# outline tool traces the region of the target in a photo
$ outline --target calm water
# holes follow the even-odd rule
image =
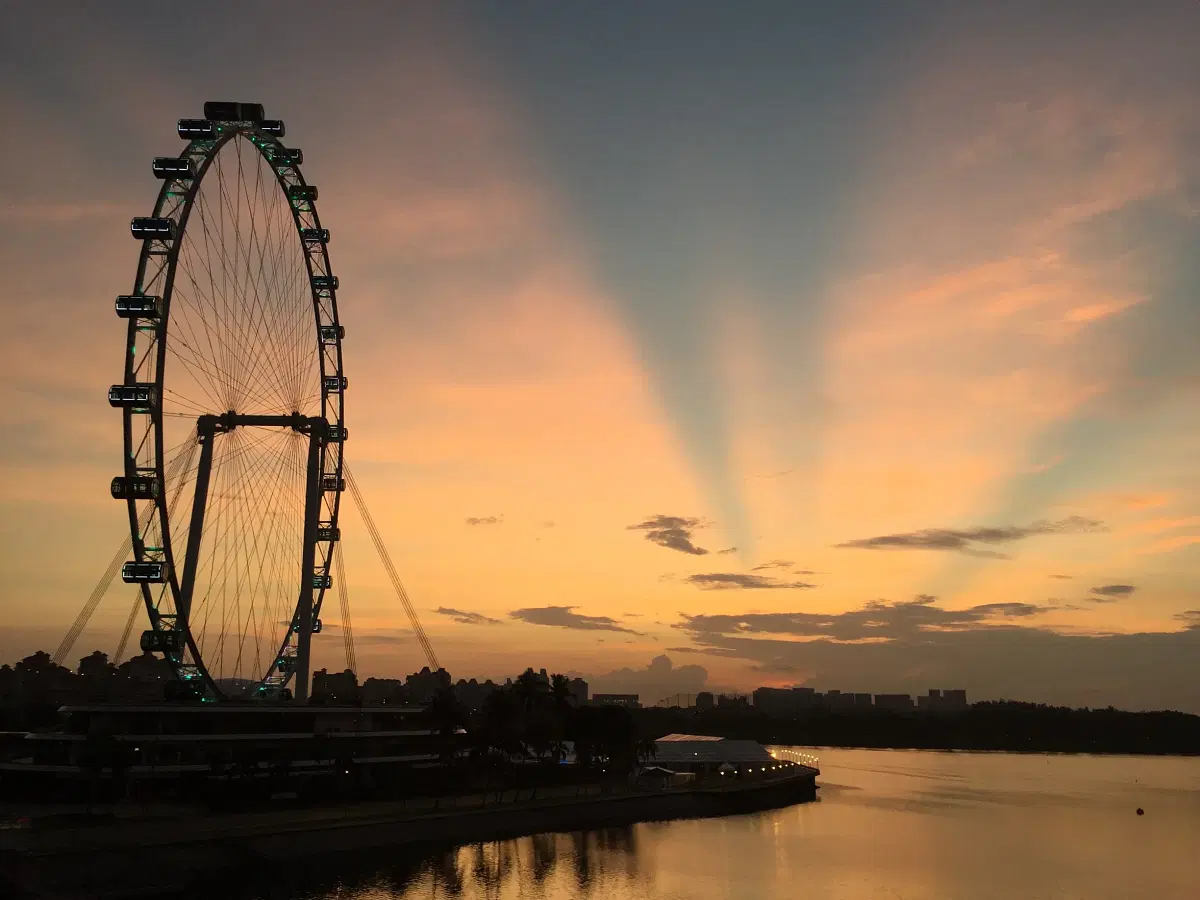
[[[667,900],[715,900],[719,898],[957,900],[1032,900],[1036,898],[1200,898],[1200,759],[1008,755],[885,751],[819,750],[823,771],[819,801],[778,811],[730,818],[641,825],[579,834],[546,835],[467,847],[418,859],[376,858],[296,875],[303,888],[278,884],[259,896],[292,900],[413,900],[417,898]]]

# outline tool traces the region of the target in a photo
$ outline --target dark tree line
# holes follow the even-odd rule
[[[938,714],[898,713],[871,711],[864,713],[812,710],[792,716],[769,716],[753,710],[741,711],[643,710],[638,713],[643,729],[660,734],[672,731],[693,732],[757,740],[763,743],[864,748],[925,749],[1200,755],[1200,716],[1171,711],[1131,712],[1110,708],[1076,709],[1010,701],[977,702],[963,712]]]
[[[627,775],[640,760],[653,755],[654,742],[641,736],[635,719],[628,709],[606,706],[577,706],[568,688],[566,676],[555,674],[547,682],[529,669],[510,685],[490,693],[479,710],[472,713],[459,701],[451,687],[437,692],[425,713],[431,726],[441,736],[442,753],[447,762],[493,778],[513,772],[514,767],[536,762],[547,768],[565,761],[570,747],[580,770],[588,776],[611,775],[615,777]]]

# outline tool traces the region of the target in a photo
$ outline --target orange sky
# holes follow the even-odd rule
[[[176,147],[171,125],[215,94],[252,94],[289,123],[288,143],[304,147],[308,180],[318,183],[346,329],[348,456],[441,660],[456,675],[507,675],[528,664],[594,675],[646,663],[667,649],[676,666],[703,664],[710,687],[803,683],[863,690],[923,689],[934,676],[994,697],[1012,693],[1005,680],[952,661],[924,667],[919,641],[906,645],[913,665],[889,671],[796,650],[746,646],[744,632],[706,630],[689,617],[797,613],[832,616],[930,594],[941,611],[1014,603],[949,629],[1009,628],[1015,640],[1061,636],[1110,675],[1125,663],[1110,634],[1155,634],[1170,661],[1120,699],[1153,707],[1159,683],[1175,705],[1200,704],[1172,675],[1194,647],[1178,637],[1197,601],[1196,365],[1163,335],[1195,326],[1196,271],[1184,252],[1200,236],[1195,95],[1182,88],[1197,66],[1181,48],[1154,42],[1196,18],[1079,32],[1064,54],[1022,43],[1019,28],[961,18],[934,23],[853,113],[856,168],[824,230],[837,247],[810,282],[762,267],[764,240],[807,259],[805,208],[780,216],[754,166],[774,162],[766,124],[740,160],[703,143],[734,121],[690,119],[683,75],[725,94],[760,90],[754,71],[713,65],[661,35],[628,52],[634,72],[651,79],[657,47],[669,71],[659,96],[598,99],[589,127],[621,129],[603,110],[661,102],[681,111],[673,132],[625,135],[649,173],[613,178],[610,197],[587,202],[596,156],[563,156],[575,122],[555,117],[564,100],[523,89],[538,74],[616,95],[591,57],[525,59],[505,26],[464,15],[346,18],[319,86],[302,94],[289,85],[305,71],[292,55],[206,70],[200,45],[173,48],[186,62],[134,104],[139,76],[114,62],[137,40],[110,23],[52,78],[46,68],[87,30],[53,32],[46,17],[32,16],[33,44],[9,62],[0,99],[6,120],[25,123],[0,150],[0,218],[10,235],[0,252],[9,283],[2,381],[16,433],[6,444],[7,589],[0,603],[5,658],[56,644],[121,538],[124,514],[105,494],[119,457],[120,426],[103,393],[119,377],[122,330],[110,303],[131,281],[137,252],[125,229],[153,200],[148,159]],[[361,675],[401,675],[424,662],[352,509],[343,527]],[[77,649],[112,648],[130,602],[116,585]],[[672,224],[631,256],[613,223],[631,220],[643,202]],[[684,528],[702,555],[661,546],[635,525],[658,515],[702,520]],[[552,607],[612,620],[599,628],[556,613],[567,628],[529,622],[512,612]],[[658,178],[687,202],[673,215],[642,190]],[[792,83],[797,132],[822,115]],[[318,641],[317,665],[342,666],[340,640]],[[437,608],[476,612],[501,624],[463,625]],[[394,53],[366,36],[387,26],[397,36]],[[795,177],[822,182],[819,158]],[[765,639],[811,640],[789,626]],[[988,540],[977,528],[1016,529]],[[675,687],[670,673],[644,690]]]

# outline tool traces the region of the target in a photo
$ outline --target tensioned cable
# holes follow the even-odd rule
[[[132,535],[127,535],[85,602],[83,607],[52,657],[54,663],[61,665],[80,636],[132,550]],[[185,444],[169,465],[167,473],[168,484],[187,468],[194,453],[196,445],[193,438],[192,442]],[[152,504],[145,510],[139,523],[139,531],[144,534],[154,517],[155,508]],[[175,502],[183,483],[181,478],[175,487],[171,502]]]
[[[334,554],[336,570],[336,582],[335,587],[338,591],[346,666],[353,672],[357,672],[353,634],[348,594],[348,584],[346,579],[341,540],[335,544]]]
[[[343,460],[342,465],[345,478],[369,534],[397,595],[404,607],[414,634],[433,670],[441,669],[437,658],[420,622],[412,603],[398,575],[373,519],[366,505],[361,492],[347,463]]]

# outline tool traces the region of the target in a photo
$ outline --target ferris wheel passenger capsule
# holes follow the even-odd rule
[[[265,112],[262,104],[258,103],[226,102],[210,101],[204,104],[204,115],[206,119],[221,122],[247,122],[260,123],[264,118]]]
[[[194,177],[194,166],[192,160],[187,157],[155,157],[152,164],[153,175],[160,179],[190,179]]]
[[[126,583],[134,584],[153,583],[165,583],[165,565],[161,562],[147,562],[131,561],[125,563],[122,568],[122,580]]]
[[[324,379],[324,385],[326,392],[333,393],[346,390],[348,386],[348,379],[344,376],[326,376]]]
[[[318,190],[316,185],[306,184],[290,185],[287,190],[288,197],[294,202],[305,202],[310,203],[316,201],[318,197]]]
[[[286,132],[285,123],[281,120],[270,120],[264,119],[259,124],[260,130],[265,133],[277,138],[281,138],[285,136]]]
[[[161,297],[150,295],[121,295],[116,298],[115,309],[117,314],[120,318],[129,319],[137,318],[158,320],[161,316]]]
[[[154,499],[158,497],[160,492],[160,486],[156,477],[131,477],[119,476],[112,479],[110,489],[113,499]]]
[[[213,139],[216,135],[215,128],[212,122],[206,119],[179,119],[177,125],[177,132],[180,138],[185,140],[202,139]]]
[[[329,243],[330,237],[329,229],[305,228],[301,230],[302,240],[307,244],[313,243],[318,244],[325,244]]]
[[[339,288],[340,281],[336,276],[330,275],[314,275],[312,278],[312,284],[314,288],[319,289],[335,290]]]
[[[139,646],[143,652],[158,652],[177,653],[183,650],[182,634],[177,631],[164,631],[146,630],[140,636]]]
[[[157,405],[157,389],[154,384],[146,383],[136,383],[134,384],[120,384],[111,386],[108,395],[110,406],[117,408],[130,408],[136,411],[152,409]]]
[[[333,344],[345,337],[345,330],[344,326],[324,325],[319,327],[319,334],[321,342],[325,344]]]
[[[304,157],[301,149],[297,148],[278,148],[270,157],[271,161],[276,168],[282,168],[292,166],[297,166],[303,164]]]
[[[176,225],[172,219],[163,217],[137,217],[131,220],[131,233],[135,239],[144,240],[170,240],[176,236]]]

